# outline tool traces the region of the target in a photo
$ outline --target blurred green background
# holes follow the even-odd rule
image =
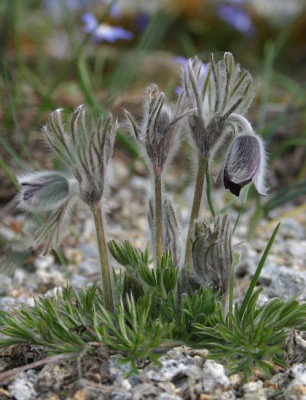
[[[304,0],[235,0],[230,1],[186,0],[143,1],[137,0],[114,1],[104,0],[0,0],[0,91],[1,95],[0,114],[0,204],[4,205],[12,199],[18,189],[14,175],[25,169],[52,167],[52,156],[46,156],[46,146],[42,144],[41,126],[45,122],[50,111],[60,107],[70,110],[84,102],[102,112],[109,109],[120,117],[123,106],[140,116],[141,101],[145,86],[152,82],[158,83],[173,100],[179,81],[181,57],[189,58],[198,55],[205,62],[213,51],[220,58],[224,51],[230,51],[243,67],[249,70],[258,84],[258,90],[248,115],[257,132],[264,136],[269,150],[270,165],[269,170],[270,196],[258,203],[259,215],[269,216],[273,209],[289,204],[298,210],[302,209],[306,191],[306,164],[305,160],[306,130],[306,5]],[[136,157],[136,149],[120,132],[116,157],[122,157],[128,163]]]

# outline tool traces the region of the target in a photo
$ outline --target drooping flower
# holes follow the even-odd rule
[[[83,14],[82,19],[85,25],[84,28],[85,32],[90,34],[93,40],[98,43],[104,42],[104,41],[112,43],[118,40],[131,40],[133,37],[133,33],[119,26],[112,26],[108,24],[104,23],[99,24],[97,20],[93,14],[89,13]]]
[[[241,188],[247,184],[253,182],[257,191],[262,195],[266,194],[265,178],[266,160],[264,147],[262,139],[257,134],[249,135],[242,135],[237,136],[232,143],[228,152],[225,163],[223,173],[223,179],[225,188],[230,190],[234,195],[239,196]]]
[[[68,197],[77,192],[76,183],[75,179],[70,178],[61,173],[50,171],[41,171],[33,173],[18,175],[17,180],[20,186],[20,193],[19,197],[21,206],[25,209],[39,211],[47,211],[61,207],[67,199]]]
[[[150,85],[147,89],[144,105],[143,120],[140,124],[136,123],[130,113],[125,110],[126,117],[126,126],[132,136],[138,145],[143,155],[149,162],[149,166],[154,170],[163,171],[165,165],[170,159],[177,147],[177,144],[180,138],[179,131],[181,121],[184,117],[192,112],[188,106],[188,102],[184,101],[182,96],[180,96],[173,110],[169,105],[165,104],[165,96],[164,92],[160,91],[156,85]]]
[[[192,247],[192,258],[196,281],[205,288],[210,287],[214,292],[218,293],[222,296],[226,295],[229,287],[229,281],[233,258],[232,239],[232,232],[229,221],[228,214],[215,216],[213,229],[205,221],[201,223],[196,223],[195,228],[195,236]]]
[[[229,117],[233,112],[243,114],[249,106],[254,94],[254,89],[251,75],[246,71],[241,69],[239,65],[235,63],[234,59],[231,53],[225,53],[223,60],[216,62],[212,54],[205,76],[203,76],[203,64],[197,57],[188,61],[187,70],[183,68],[182,77],[182,85],[184,89],[184,94],[192,103],[197,108],[197,112],[189,117],[189,129],[194,142],[200,157],[205,158],[210,158],[214,153],[219,144],[223,141],[224,128]]]

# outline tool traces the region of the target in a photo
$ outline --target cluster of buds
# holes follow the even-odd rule
[[[227,144],[230,149],[226,156],[227,160],[224,166],[224,182],[225,188],[229,189],[238,196],[241,188],[252,180],[260,194],[265,194],[265,179],[264,174],[266,163],[263,143],[259,136],[255,134],[250,124],[243,115],[246,111],[254,95],[254,87],[251,75],[236,64],[231,53],[225,53],[223,60],[216,62],[212,54],[209,62],[204,70],[203,63],[196,57],[189,61],[183,71],[182,78],[183,91],[185,96],[197,109],[196,113],[188,117],[188,128],[200,158],[207,159],[213,159],[217,152]],[[240,135],[245,138],[241,140]]]

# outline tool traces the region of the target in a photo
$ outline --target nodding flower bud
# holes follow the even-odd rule
[[[182,83],[184,96],[191,101],[193,106],[197,107],[197,112],[189,117],[189,128],[191,135],[201,157],[205,158],[210,157],[213,150],[216,145],[222,137],[224,126],[228,117],[234,112],[242,114],[246,111],[254,95],[254,89],[251,75],[240,68],[239,64],[236,64],[231,53],[225,53],[223,60],[216,62],[212,54],[206,69],[206,77],[203,76],[203,63],[196,57],[188,62],[188,69],[184,68],[182,74]]]
[[[20,204],[25,210],[40,211],[46,211],[53,210],[62,206],[70,195],[76,192],[77,181],[74,179],[69,179],[60,173],[49,171],[42,171],[34,173],[24,174],[17,177],[17,180],[20,186]]]
[[[254,183],[256,190],[261,194],[266,195],[265,178],[266,160],[264,146],[261,138],[257,134],[252,135],[238,135],[232,143],[227,155],[224,167],[223,174],[224,187],[237,196],[239,196],[241,188],[252,181]]]
[[[66,132],[64,122],[62,116],[62,110],[57,110],[51,114],[48,123],[44,128],[44,132],[48,142],[54,151],[65,164],[77,180],[79,184],[79,195],[81,199],[90,206],[96,204],[100,201],[104,191],[106,170],[107,165],[112,155],[117,125],[117,121],[114,122],[111,116],[107,118],[100,117],[97,123],[92,119],[86,115],[86,109],[82,104],[73,113],[70,121],[70,125]]]
[[[192,247],[193,267],[196,275],[196,279],[201,286],[206,287],[210,287],[214,292],[218,293],[222,296],[226,295],[229,287],[230,273],[233,259],[232,252],[232,231],[230,227],[228,215],[219,215],[214,220],[214,226],[212,230],[208,224],[204,222],[195,224],[195,238]]]
[[[125,110],[126,117],[126,121],[125,125],[131,135],[138,145],[144,158],[149,161],[149,166],[154,170],[162,172],[166,163],[171,157],[175,151],[180,138],[179,132],[181,119],[192,112],[188,105],[190,101],[183,100],[183,96],[180,96],[175,107],[173,109],[165,103],[165,96],[164,92],[160,91],[157,86],[153,84],[147,88],[146,96],[144,101],[143,122],[138,124],[134,119],[129,112]]]

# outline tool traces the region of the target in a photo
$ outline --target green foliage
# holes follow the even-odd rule
[[[283,359],[287,335],[287,328],[301,330],[305,330],[306,326],[306,305],[300,303],[294,299],[287,300],[277,299],[268,302],[262,306],[258,306],[257,301],[261,290],[257,289],[252,295],[244,312],[242,312],[242,306],[235,305],[234,312],[229,314],[224,318],[214,327],[210,327],[197,324],[195,326],[199,331],[199,340],[202,346],[211,350],[210,357],[216,359],[225,361],[228,369],[233,374],[243,371],[245,381],[249,378],[252,373],[253,368],[257,368],[269,376],[276,366],[281,366],[285,367],[285,363]]]
[[[219,297],[209,289],[200,288],[197,292],[189,295],[184,295],[182,299],[177,299],[175,295],[171,295],[160,305],[160,317],[164,323],[168,322],[170,331],[171,338],[175,340],[179,340],[192,346],[197,346],[198,338],[198,333],[195,327],[196,324],[213,327],[219,322],[220,311],[222,309]]]
[[[288,329],[306,330],[306,304],[301,304],[294,298],[289,300],[275,299],[262,305],[257,304],[261,289],[255,288],[259,275],[277,232],[277,226],[265,250],[249,288],[241,304],[230,305],[229,311],[225,316],[220,299],[212,290],[201,288],[192,294],[185,294],[179,299],[177,295],[178,271],[174,266],[170,252],[166,252],[155,270],[151,269],[148,248],[143,252],[135,248],[127,241],[120,243],[111,240],[109,247],[114,258],[124,266],[124,271],[114,277],[119,296],[115,311],[111,312],[105,308],[101,289],[93,287],[76,291],[69,287],[52,298],[37,298],[34,307],[22,306],[12,315],[8,312],[0,311],[0,331],[3,335],[0,340],[0,348],[20,343],[43,346],[50,354],[69,352],[76,354],[93,342],[106,346],[123,354],[122,361],[131,363],[129,373],[137,373],[136,359],[148,359],[153,362],[158,362],[158,356],[165,347],[185,343],[191,346],[209,348],[210,357],[225,362],[230,373],[243,372],[246,381],[255,367],[269,376],[274,367],[284,366],[284,353]],[[132,291],[133,287],[124,286],[120,283],[126,278],[127,273],[137,282],[138,287],[137,298]]]
[[[153,350],[158,348],[166,337],[162,324],[157,320],[152,320],[151,315],[152,300],[151,296],[146,296],[140,299],[136,303],[132,295],[126,297],[125,304],[121,298],[117,313],[110,313],[104,308],[100,308],[99,320],[101,323],[99,330],[103,342],[108,347],[125,352],[125,357],[121,360],[124,362],[130,362],[131,368],[129,373],[137,373],[137,369],[135,363],[135,359],[148,359],[155,362],[158,357]]]
[[[200,332],[198,339],[201,344],[211,350],[210,356],[215,359],[221,359],[225,361],[230,372],[234,374],[243,371],[245,382],[252,373],[252,369],[256,367],[267,375],[278,365],[285,366],[283,359],[287,335],[287,329],[306,330],[306,304],[301,304],[293,298],[288,300],[276,299],[269,301],[262,306],[258,305],[258,299],[261,289],[255,289],[260,274],[279,228],[279,223],[274,230],[259,263],[253,278],[241,304],[236,303],[233,310],[232,298],[233,280],[231,280],[231,285],[229,301],[229,310],[225,318],[219,309],[215,325],[211,326],[195,323],[194,327]]]
[[[179,270],[174,265],[172,256],[169,250],[165,252],[161,260],[157,265],[156,269],[150,268],[149,251],[148,245],[144,252],[134,248],[128,240],[124,241],[120,244],[113,240],[109,242],[110,252],[117,262],[126,268],[126,274],[125,278],[130,281],[130,286],[125,284],[125,291],[130,292],[136,282],[140,283],[141,289],[141,293],[146,293],[155,294],[161,298],[166,298],[171,292],[175,290],[177,282]]]
[[[133,296],[126,296],[125,301],[121,300],[115,313],[107,311],[103,303],[101,289],[94,287],[75,291],[68,287],[62,294],[59,290],[55,298],[41,298],[35,301],[34,307],[23,306],[15,312],[14,316],[7,312],[1,311],[0,316],[1,333],[6,336],[0,339],[0,347],[5,347],[15,344],[25,343],[42,346],[51,354],[66,352],[80,352],[88,343],[97,342],[108,346],[109,348],[124,352],[126,356],[125,361],[130,361],[133,372],[135,368],[135,358],[148,358],[153,361],[157,358],[151,351],[161,343],[164,335],[161,322],[151,320],[150,313],[152,302],[151,296],[144,297],[135,302]]]

